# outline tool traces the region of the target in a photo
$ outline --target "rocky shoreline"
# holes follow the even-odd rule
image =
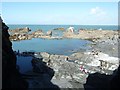
[[[118,31],[108,30],[80,30],[77,32],[75,32],[73,28],[68,28],[65,32],[64,30],[62,37],[53,37],[52,35],[53,31],[51,31],[51,30],[45,33],[41,30],[36,31],[31,33],[17,34],[13,34],[10,36],[10,40],[14,40],[16,41],[21,40],[25,40],[35,38],[54,39],[58,39],[71,38],[69,39],[75,38],[80,39],[89,40],[93,42],[91,45],[92,49],[88,51],[82,52],[77,52],[72,54],[68,56],[64,55],[60,55],[52,54],[45,52],[32,52],[34,53],[26,52],[19,55],[27,56],[31,55],[33,58],[31,62],[33,67],[33,72],[31,72],[31,74],[35,74],[42,75],[43,79],[44,78],[47,76],[50,81],[61,88],[84,88],[84,84],[85,84],[87,79],[89,75],[96,73],[98,73],[106,75],[112,75],[114,72],[119,66],[118,49],[118,45],[120,41],[120,38],[118,34]],[[38,80],[38,76],[37,78],[36,76],[34,84],[35,85],[31,84],[30,88],[40,87],[42,86],[40,86],[42,82]],[[28,80],[28,82],[31,82],[31,80]],[[37,83],[36,85],[35,83],[36,81]],[[14,39],[13,37],[14,35]],[[24,39],[23,37],[24,35]]]
[[[61,32],[63,32],[61,36],[55,36],[53,35],[54,31],[54,29],[53,30],[49,30],[46,32],[42,31],[44,30],[39,30],[31,32],[30,33],[31,29],[27,27],[23,28],[18,28],[14,30],[9,30],[10,36],[11,37],[9,37],[11,41],[16,41],[25,40],[29,40],[33,38],[37,38],[50,39],[61,39],[70,38],[75,39],[73,38],[88,40],[95,42],[95,41],[103,39],[115,39],[119,37],[118,32],[117,30],[113,31],[115,30],[91,30],[81,29],[80,31],[80,29],[77,31],[74,30],[74,28],[70,27],[67,29],[63,31]],[[55,29],[55,30],[59,30],[60,29],[61,31],[61,28],[59,28]]]
[[[30,55],[33,57],[32,62],[31,60],[33,66],[33,70],[32,74],[35,73],[42,75],[47,74],[50,78],[52,73],[52,76],[51,81],[52,83],[57,85],[61,88],[84,88],[84,86],[83,86],[86,82],[87,79],[90,74],[98,73],[106,75],[112,75],[115,69],[116,70],[118,68],[119,64],[118,51],[118,43],[119,39],[115,39],[111,40],[109,39],[107,40],[99,40],[98,42],[94,42],[97,43],[92,45],[93,49],[89,51],[81,52],[77,52],[72,54],[68,56],[64,55],[60,55],[52,54],[45,52],[38,52],[22,54],[20,55],[24,55],[28,56]],[[49,71],[49,68],[51,68],[53,72]],[[34,85],[30,87],[33,87],[34,89]],[[100,47],[98,46],[103,45]],[[114,50],[112,49],[113,47],[114,49]],[[54,71],[54,76],[53,74]],[[109,46],[111,47],[108,47]]]

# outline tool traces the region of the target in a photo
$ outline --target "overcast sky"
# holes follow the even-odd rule
[[[4,21],[8,24],[69,24],[86,25],[117,25],[118,23],[118,3],[116,2],[2,2],[2,8],[0,11],[2,17]],[[108,0],[111,1],[115,1],[113,0]],[[8,0],[4,0],[2,1],[6,1]],[[87,1],[89,0],[85,0]],[[116,1],[118,0],[114,0]]]

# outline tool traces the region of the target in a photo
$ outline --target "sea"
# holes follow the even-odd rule
[[[21,52],[27,51],[36,52],[47,52],[51,54],[68,55],[70,55],[76,52],[83,52],[88,50],[88,51],[92,49],[90,45],[91,45],[91,42],[86,40],[76,39],[67,39],[51,40],[38,38],[34,38],[30,40],[13,41],[12,42],[12,47],[14,51],[18,51],[19,50]],[[118,27],[114,25],[8,25],[9,29],[12,30],[17,28],[21,28],[28,27],[31,29],[31,32],[36,31],[40,29],[44,31],[42,32],[47,32],[49,30],[53,30],[53,29],[62,27],[66,29],[70,27],[71,26],[75,28],[75,32],[76,31],[82,28],[83,29],[88,29],[92,30],[93,29],[97,29],[95,30],[102,28],[100,29],[107,30],[118,30]],[[22,73],[26,73],[24,72],[32,71],[32,67],[31,63],[32,57],[27,57],[17,56],[17,65],[19,66],[21,74]],[[57,32],[57,37],[58,35],[61,36],[63,32],[64,31],[55,30],[54,33],[55,36]]]

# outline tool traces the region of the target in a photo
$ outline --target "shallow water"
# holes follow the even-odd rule
[[[16,41],[12,41],[13,46],[12,46],[14,51],[15,49],[16,51],[19,50],[20,52],[27,51],[42,52],[47,52],[53,54],[58,54],[69,55],[73,53],[73,51],[76,51],[82,49],[86,50],[91,48],[86,44],[90,44],[91,42],[86,40],[74,39],[67,39],[55,40],[51,40],[36,38],[35,40],[35,38],[31,40]]]
[[[17,64],[19,67],[19,69],[20,73],[24,73],[28,71],[32,71],[32,64],[31,63],[32,57],[28,56],[29,57],[17,56]]]

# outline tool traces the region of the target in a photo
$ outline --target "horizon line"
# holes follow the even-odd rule
[[[108,26],[106,25],[111,25],[120,26],[117,24],[6,24],[9,25],[105,25]]]

